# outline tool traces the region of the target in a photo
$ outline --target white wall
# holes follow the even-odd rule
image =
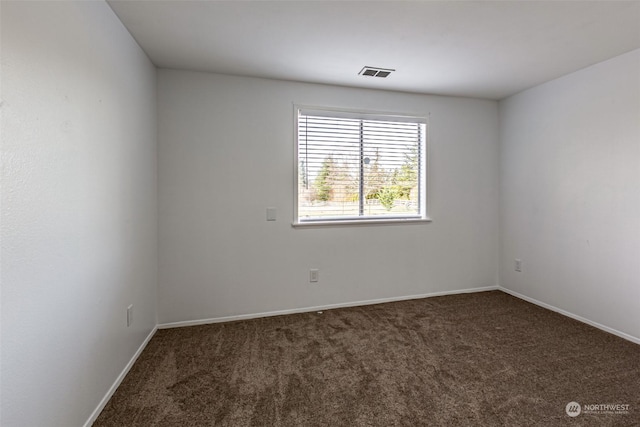
[[[156,323],[157,230],[155,69],[106,4],[102,2],[2,2],[2,243],[2,417],[0,424],[7,427],[78,426],[85,422]],[[126,328],[126,306],[134,303],[134,326]]]
[[[501,256],[500,282],[502,286],[636,338],[640,338],[640,50],[636,50],[531,89],[500,102],[501,174]],[[514,258],[521,258],[524,264],[522,274],[514,271]]]
[[[498,174],[497,103],[492,101],[407,94],[169,70],[158,71],[159,162],[159,323],[211,318],[489,286],[497,285],[498,223]],[[304,229],[292,229],[294,156],[293,102],[300,104],[423,114],[430,114],[430,213],[433,223],[417,225],[362,226]],[[307,271],[312,267],[320,268],[320,283],[310,286]],[[265,208],[274,205],[278,211],[277,222],[265,221]]]

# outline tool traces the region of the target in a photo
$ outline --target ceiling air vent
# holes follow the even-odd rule
[[[367,76],[385,78],[391,74],[391,72],[396,71],[393,69],[388,69],[366,66],[357,74],[364,76]]]

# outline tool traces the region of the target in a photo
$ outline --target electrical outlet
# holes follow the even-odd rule
[[[311,283],[315,283],[319,281],[319,270],[317,269],[310,269],[309,280]]]
[[[132,304],[127,307],[127,327],[129,327],[132,325],[133,321],[133,306]]]
[[[518,272],[522,272],[522,260],[520,259],[515,259],[515,271]]]
[[[268,207],[266,211],[266,217],[267,221],[276,221],[277,209],[274,207]]]

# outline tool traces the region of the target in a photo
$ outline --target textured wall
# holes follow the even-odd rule
[[[498,177],[497,102],[491,101],[418,95],[167,70],[159,70],[159,221],[160,225],[159,316],[160,323],[273,311],[497,285]],[[292,229],[294,169],[294,104],[399,112],[420,115],[430,114],[429,213],[434,222],[427,224],[337,227],[305,229]],[[307,281],[310,267],[320,268],[320,283],[311,286]],[[278,208],[277,222],[265,221],[265,210],[269,205]]]
[[[534,88],[500,102],[501,166],[501,285],[512,290],[640,339],[640,50],[636,50]],[[514,258],[523,259],[523,272],[514,272]]]
[[[102,2],[2,2],[2,243],[2,417],[0,424],[7,427],[36,426],[76,426],[84,424],[155,324],[157,252],[155,69],[106,4]],[[126,328],[126,306],[134,303],[134,325]]]

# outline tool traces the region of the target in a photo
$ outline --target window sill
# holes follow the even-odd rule
[[[431,218],[412,218],[400,219],[396,218],[394,219],[385,219],[363,220],[341,220],[319,221],[297,222],[292,223],[292,227],[297,228],[315,228],[320,227],[343,226],[359,226],[380,225],[423,224],[432,222]]]

